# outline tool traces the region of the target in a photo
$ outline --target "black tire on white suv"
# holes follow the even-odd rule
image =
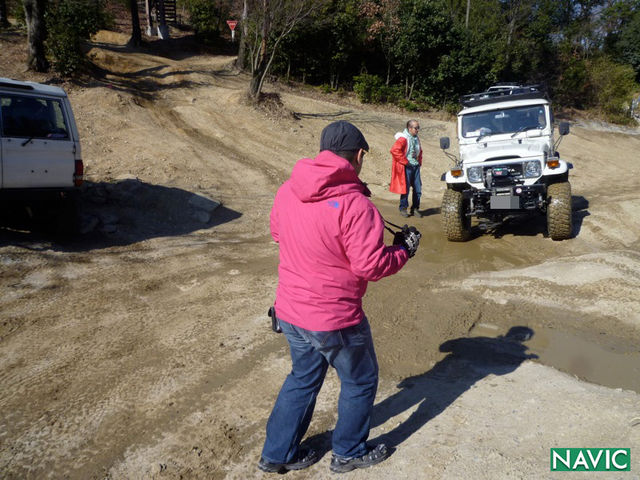
[[[563,240],[571,238],[573,231],[571,186],[569,182],[560,182],[548,186],[547,191],[547,229],[550,238],[554,240]]]
[[[462,242],[466,241],[470,238],[471,226],[471,219],[466,214],[467,207],[462,192],[451,189],[447,189],[444,194],[443,198],[441,211],[443,222],[443,227],[448,240],[451,241]]]

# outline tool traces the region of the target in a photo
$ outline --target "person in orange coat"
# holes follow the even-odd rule
[[[400,194],[400,203],[399,207],[400,213],[404,218],[414,214],[418,217],[422,217],[420,210],[421,185],[420,168],[422,164],[422,151],[418,135],[420,128],[419,122],[413,119],[408,121],[405,130],[396,134],[396,140],[390,151],[392,158],[392,175],[389,189],[391,192]],[[412,202],[410,212],[408,212],[409,205],[408,201],[409,195],[409,189],[412,189]]]

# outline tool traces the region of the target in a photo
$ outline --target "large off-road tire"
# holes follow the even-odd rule
[[[468,208],[468,201],[465,201],[462,193],[448,188],[444,193],[441,211],[444,231],[449,241],[461,242],[466,241],[470,238],[471,224],[471,219],[466,215]]]
[[[569,182],[562,182],[549,185],[547,191],[547,228],[549,237],[554,240],[562,240],[571,238],[573,232],[572,211],[572,202],[571,187]]]

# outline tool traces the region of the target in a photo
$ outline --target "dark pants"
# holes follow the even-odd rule
[[[335,368],[340,379],[341,387],[338,403],[338,418],[332,437],[332,448],[335,455],[344,458],[358,457],[367,453],[366,441],[369,435],[371,414],[378,383],[378,366],[368,321],[365,317],[360,324],[340,330],[322,332],[310,331],[280,320],[281,328],[289,343],[292,362],[292,370],[285,380],[267,423],[266,438],[262,453],[264,459],[272,463],[288,463],[297,459],[299,445],[309,426],[318,394],[322,385],[329,365]]]
[[[408,200],[410,188],[412,189],[412,200],[411,211],[418,210],[420,206],[421,190],[422,187],[420,173],[420,166],[407,164],[405,167],[405,175],[406,179],[407,193],[400,196],[400,203],[399,210],[408,210]]]

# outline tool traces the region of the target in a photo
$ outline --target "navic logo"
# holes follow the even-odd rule
[[[630,448],[551,448],[550,453],[550,467],[551,471],[630,471]]]

